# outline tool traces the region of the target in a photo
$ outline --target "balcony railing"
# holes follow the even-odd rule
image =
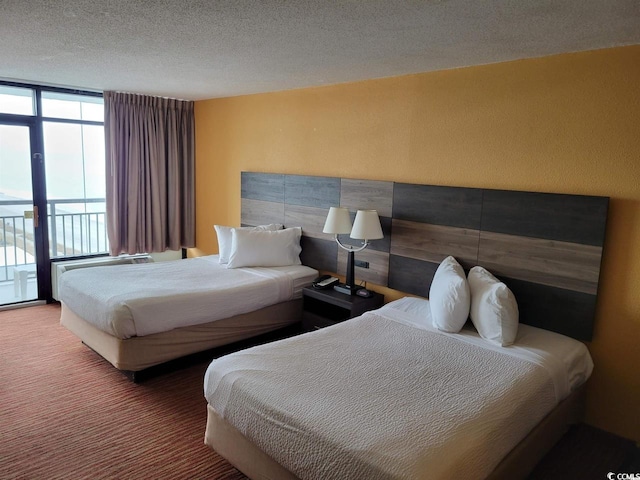
[[[103,210],[105,199],[94,198],[90,199],[75,199],[53,200],[48,201],[49,242],[51,258],[92,255],[109,252],[104,211],[73,211],[81,209],[86,210],[86,204],[94,206],[94,210]],[[32,202],[28,200],[0,200],[0,281],[13,280],[13,267],[23,265],[33,265],[35,261],[35,248],[33,230],[33,220],[25,217],[20,212],[20,207],[32,209]]]

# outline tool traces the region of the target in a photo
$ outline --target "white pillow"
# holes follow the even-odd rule
[[[232,245],[232,236],[231,231],[234,227],[214,225],[218,240],[219,252],[219,263],[224,264],[228,263]],[[264,230],[273,231],[283,229],[283,224],[270,224],[268,225],[262,225],[254,227],[240,227],[241,229],[252,230]]]
[[[301,250],[300,243],[301,227],[295,227],[277,231],[232,229],[232,247],[227,268],[250,267],[268,267],[294,265],[302,264],[299,257]]]
[[[446,332],[455,333],[459,332],[468,319],[470,306],[470,291],[464,271],[454,257],[450,256],[443,260],[436,271],[430,288],[429,299],[433,325],[438,329]]]
[[[471,294],[471,306],[470,313],[471,319],[480,336],[491,342],[504,346],[514,344],[518,329],[519,313],[515,297],[509,288],[497,279],[489,271],[477,265],[470,270],[468,278]]]

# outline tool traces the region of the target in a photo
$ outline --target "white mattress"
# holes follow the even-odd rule
[[[554,383],[558,388],[558,398],[562,400],[584,383],[591,375],[593,368],[593,361],[586,346],[581,342],[560,334],[523,324],[519,324],[517,336],[514,345],[507,347],[498,346],[482,339],[470,323],[458,333],[454,334],[439,331],[433,327],[428,300],[409,297],[405,297],[381,307],[380,312],[388,312],[397,321],[406,323],[421,329],[430,330],[440,334],[449,336],[509,355],[516,357],[528,358],[546,368],[555,379]]]
[[[572,390],[589,377],[593,365],[585,345],[567,337],[522,325],[514,347],[496,347],[469,331],[449,335],[431,328],[427,301],[406,298],[333,327],[225,356],[212,362],[205,375],[205,396],[210,405],[224,418],[273,459],[303,479],[380,478],[416,479],[485,478],[514,446]]]
[[[75,313],[105,332],[122,339],[167,331],[180,327],[197,325],[256,310],[267,306],[301,297],[302,288],[309,285],[318,274],[317,270],[301,265],[266,268],[247,268],[229,269],[219,264],[217,254],[189,259],[145,264],[122,265],[77,269],[66,272],[60,277],[59,292],[61,301]]]

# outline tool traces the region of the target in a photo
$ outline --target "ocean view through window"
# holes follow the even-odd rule
[[[43,87],[0,83],[0,304],[11,303],[3,296],[3,287],[7,287],[16,302],[47,297],[50,290],[50,278],[41,279],[39,274],[49,277],[50,259],[79,257],[105,254],[109,251],[105,225],[105,191],[104,106],[101,94]]]

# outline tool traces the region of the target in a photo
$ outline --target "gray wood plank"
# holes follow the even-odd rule
[[[584,341],[588,341],[592,339],[596,300],[596,296],[545,285],[499,276],[500,280],[504,282],[512,291],[517,300],[520,313],[520,322],[559,333]]]
[[[480,225],[482,202],[482,190],[478,189],[394,183],[393,218],[397,219],[437,225],[442,225],[480,230]]]
[[[392,217],[393,191],[393,182],[364,180],[344,179],[341,179],[341,188],[340,205],[347,208],[352,211],[373,209],[377,211],[379,216]]]
[[[338,246],[334,240],[327,240],[306,236],[301,236],[301,243],[302,251],[300,257],[302,264],[309,266],[318,270],[334,273],[337,273],[337,252]]]
[[[274,202],[284,202],[284,175],[280,174],[249,172],[241,172],[241,198]]]
[[[609,198],[605,197],[493,190],[485,190],[482,215],[482,230],[513,235],[540,238],[598,246],[603,246]]]
[[[412,294],[428,298],[430,286],[439,263],[434,263],[391,254],[389,258],[389,281],[388,286],[393,289]]]
[[[340,178],[332,177],[298,176],[296,175],[285,175],[285,189],[284,193],[285,203],[292,205],[296,205],[309,206],[321,208],[328,208],[332,206],[336,206],[340,204]]]

